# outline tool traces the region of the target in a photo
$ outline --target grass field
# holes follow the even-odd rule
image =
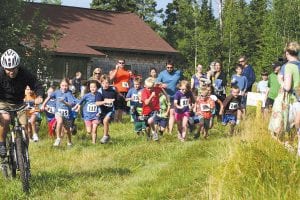
[[[211,130],[209,140],[193,140],[191,134],[188,141],[184,143],[178,141],[175,134],[171,135],[165,135],[159,142],[147,141],[145,137],[139,137],[133,133],[132,123],[116,124],[112,123],[111,128],[112,141],[105,145],[92,145],[90,138],[86,137],[82,123],[79,123],[79,132],[73,138],[74,145],[71,149],[66,147],[66,140],[64,140],[60,148],[52,148],[53,140],[47,137],[43,123],[41,133],[41,141],[37,143],[31,143],[30,148],[32,178],[31,179],[31,191],[29,195],[22,194],[20,180],[5,180],[0,176],[0,199],[114,199],[300,199],[300,162],[293,153],[287,152],[284,148],[271,138],[266,129],[266,121],[255,121],[254,116],[249,116],[248,120],[243,122],[237,129],[238,134],[232,137],[227,137],[227,127],[217,125]],[[103,131],[101,127],[99,133]]]

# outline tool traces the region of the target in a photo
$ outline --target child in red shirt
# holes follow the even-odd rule
[[[148,126],[150,126],[150,128],[152,132],[152,138],[155,142],[159,139],[156,130],[155,123],[155,118],[157,113],[159,112],[160,108],[159,99],[161,91],[162,92],[167,96],[165,91],[159,86],[158,85],[154,86],[155,80],[155,79],[150,77],[145,80],[144,89],[142,90],[141,97],[143,105],[142,108],[142,114],[145,118],[145,121]]]

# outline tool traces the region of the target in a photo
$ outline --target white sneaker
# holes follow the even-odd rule
[[[105,144],[110,140],[110,136],[109,135],[105,135],[101,138],[100,142],[101,144]]]
[[[72,147],[73,145],[73,143],[72,142],[68,142],[67,145],[68,147]]]
[[[158,135],[155,131],[152,135],[152,139],[155,141],[158,141],[159,139]]]
[[[34,142],[38,142],[39,140],[38,136],[35,132],[32,137],[32,138]]]
[[[53,146],[59,146],[60,144],[61,139],[59,138],[57,138],[54,143]]]

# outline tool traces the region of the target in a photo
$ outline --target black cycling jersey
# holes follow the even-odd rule
[[[21,67],[19,67],[17,75],[15,78],[11,78],[7,76],[5,71],[4,68],[0,67],[0,101],[16,104],[20,104],[24,101],[25,93],[25,88],[28,86],[34,91],[37,96],[42,96],[43,98],[44,93],[44,89],[41,83],[40,84],[36,77],[27,70]]]

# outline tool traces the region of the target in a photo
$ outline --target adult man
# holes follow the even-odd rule
[[[248,61],[246,56],[241,56],[239,59],[239,64],[241,64],[243,68],[243,70],[242,75],[246,77],[248,82],[247,83],[247,88],[246,92],[251,92],[252,90],[252,86],[254,83],[256,79],[255,73],[252,66],[246,62]]]
[[[37,78],[24,68],[19,67],[20,59],[19,55],[12,49],[8,49],[1,57],[0,78],[0,156],[1,158],[5,157],[7,152],[6,149],[5,139],[6,135],[5,134],[8,130],[9,125],[10,121],[10,114],[2,109],[11,109],[19,107],[23,104],[24,94],[25,89],[28,85],[36,94],[37,98],[35,102],[37,105],[43,101],[42,97],[44,94],[44,90],[42,84],[38,83]],[[17,113],[22,126],[27,126],[27,119],[25,111],[21,111]],[[27,129],[25,127],[25,132]]]
[[[128,111],[125,99],[127,93],[129,89],[129,84],[131,76],[131,72],[125,68],[125,60],[123,59],[119,59],[115,69],[111,71],[110,72],[109,76],[111,81],[112,79],[114,87],[116,88],[119,93],[115,108],[116,108],[116,116],[115,121],[120,122],[122,119],[122,115],[123,111]]]
[[[182,72],[179,70],[175,70],[174,67],[174,63],[171,61],[167,61],[166,66],[166,70],[164,70],[161,72],[159,74],[156,80],[157,83],[162,83],[162,87],[166,90],[166,92],[169,96],[171,104],[170,114],[169,121],[169,133],[172,133],[173,128],[175,119],[174,113],[175,115],[174,102],[174,96],[177,90],[176,86],[182,78]]]

